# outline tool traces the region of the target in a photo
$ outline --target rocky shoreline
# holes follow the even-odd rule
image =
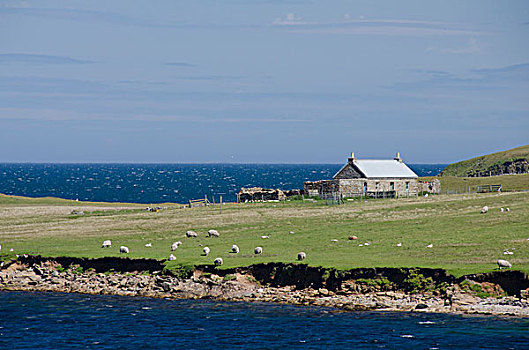
[[[466,276],[457,280],[441,270],[425,269],[358,269],[342,272],[296,264],[263,264],[241,268],[220,270],[212,266],[199,266],[194,269],[175,271],[163,271],[163,263],[155,260],[116,259],[110,262],[105,259],[45,258],[25,256],[5,264],[0,271],[0,290],[38,291],[131,296],[177,299],[210,299],[227,301],[264,302],[332,307],[345,310],[369,310],[501,315],[529,317],[529,288],[517,289],[529,286],[528,275],[515,271],[509,271],[487,274]]]

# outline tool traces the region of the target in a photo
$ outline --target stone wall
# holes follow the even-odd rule
[[[283,191],[279,189],[267,189],[259,187],[255,187],[251,188],[241,188],[241,189],[238,195],[238,201],[241,202],[266,201],[275,200],[285,200],[286,197]]]
[[[395,191],[396,195],[399,196],[415,195],[418,189],[417,180],[408,178],[404,179],[340,179],[340,192],[347,197],[357,196],[364,193],[364,188],[365,186],[365,192],[390,192]]]
[[[340,191],[339,186],[339,180],[320,180],[322,181],[304,182],[304,191],[305,195],[312,196],[318,196],[322,197],[324,194],[328,194],[337,193]]]

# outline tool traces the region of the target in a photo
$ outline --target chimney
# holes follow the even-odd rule
[[[355,155],[354,152],[351,152],[351,155],[348,159],[349,163],[352,163],[356,161]]]
[[[397,156],[393,159],[395,160],[401,163],[402,163],[402,158],[400,156],[400,152],[397,152],[396,155]]]

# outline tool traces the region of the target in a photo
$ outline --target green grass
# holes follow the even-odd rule
[[[428,177],[420,178],[421,180],[430,181],[435,178],[439,179],[441,183],[441,193],[445,194],[448,190],[450,193],[467,193],[470,187],[470,192],[477,192],[477,186],[484,185],[495,185],[502,184],[502,191],[518,191],[529,190],[529,174],[521,174],[519,175],[504,175],[489,177],[460,177],[452,176]]]
[[[492,166],[502,164],[508,161],[512,161],[520,159],[529,159],[529,145],[528,145],[504,151],[494,153],[451,164],[442,171],[442,176],[459,176],[463,177],[468,176],[470,172],[477,172],[486,170]]]
[[[3,256],[13,247],[15,254],[40,254],[46,256],[64,256],[87,257],[120,256],[119,245],[130,247],[130,258],[168,259],[172,242],[180,240],[184,243],[174,252],[177,260],[166,263],[168,269],[201,264],[211,264],[216,257],[223,257],[225,267],[234,267],[266,262],[295,262],[299,251],[308,253],[304,264],[345,269],[363,267],[419,267],[444,268],[454,275],[492,271],[496,260],[506,258],[513,264],[513,269],[529,272],[529,193],[492,193],[494,194],[444,195],[405,199],[384,199],[359,202],[354,201],[338,206],[326,206],[323,200],[308,204],[298,201],[272,203],[224,204],[222,214],[216,206],[190,209],[178,209],[174,206],[155,214],[141,210],[144,205],[68,202],[57,199],[30,199],[17,197],[15,202],[9,196],[0,196],[0,242]],[[208,238],[205,233],[213,227],[221,233],[220,238]],[[192,229],[199,233],[199,238],[185,238],[185,231]],[[108,249],[101,248],[102,240],[111,239],[113,246]],[[203,246],[209,246],[211,250],[209,257],[201,256]],[[230,254],[232,243],[240,247],[240,254]],[[253,248],[263,246],[263,255],[253,255]],[[503,256],[503,249],[513,249],[515,255]],[[85,211],[85,215],[70,215],[73,209]],[[479,214],[483,205],[490,207],[488,214]],[[499,207],[510,207],[510,213],[500,213]],[[358,236],[358,241],[348,241],[350,235]],[[271,239],[261,239],[261,235],[269,235]],[[371,246],[358,246],[369,241]],[[152,248],[145,247],[145,243],[152,243]],[[432,243],[434,248],[425,248]],[[403,247],[395,247],[400,242]]]

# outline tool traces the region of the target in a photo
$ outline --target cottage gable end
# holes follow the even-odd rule
[[[365,176],[354,167],[351,163],[347,163],[345,166],[334,175],[333,179],[349,179],[364,178]]]

